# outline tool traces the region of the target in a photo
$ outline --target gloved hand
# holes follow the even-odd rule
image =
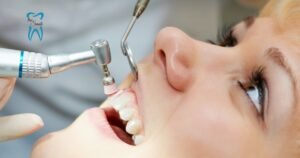
[[[14,139],[25,136],[34,132],[43,127],[43,122],[40,117],[34,114],[16,114],[18,115],[4,116],[0,117],[0,142],[3,141]],[[5,104],[9,98],[13,90],[16,80],[15,78],[0,78],[0,111],[5,105]]]

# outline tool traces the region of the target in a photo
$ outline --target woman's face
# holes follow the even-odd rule
[[[136,104],[134,117],[142,121],[142,128],[140,132],[144,137],[143,142],[136,146],[127,144],[128,138],[118,139],[105,119],[110,116],[103,115],[103,110],[96,108],[85,111],[74,123],[64,130],[48,134],[37,142],[32,153],[33,158],[71,157],[76,158],[97,158],[101,157],[112,158],[154,158],[164,158],[168,157],[177,158],[187,157],[191,158],[208,157],[212,158],[255,157],[288,157],[295,156],[298,148],[297,131],[300,127],[295,124],[299,112],[297,105],[298,89],[296,85],[299,69],[299,47],[291,42],[288,37],[291,32],[284,33],[278,29],[276,24],[269,18],[248,18],[234,27],[227,34],[220,46],[196,40],[175,28],[165,28],[157,35],[154,52],[142,61],[139,65],[139,79],[135,83],[130,76],[121,87],[130,89],[136,99],[129,104]],[[119,101],[121,97],[114,97],[103,104],[107,107]],[[106,115],[112,109],[106,108]],[[114,125],[115,133],[122,133],[117,131]]]

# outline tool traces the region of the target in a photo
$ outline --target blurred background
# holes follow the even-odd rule
[[[120,40],[130,20],[136,0],[88,0],[84,1],[76,0],[66,0],[62,1],[58,0],[41,0],[37,1],[33,0],[0,0],[0,47],[16,49],[21,49],[51,54],[69,53],[88,50],[91,42],[99,38],[109,40],[112,54],[112,63],[110,67],[113,75],[119,84],[130,70],[126,58],[122,55],[120,47]],[[30,80],[26,79],[18,80],[12,96],[0,115],[7,115],[30,112],[40,115],[43,119],[45,123],[45,127],[36,133],[21,139],[0,143],[0,158],[19,158],[30,157],[31,148],[35,141],[42,136],[50,132],[60,130],[69,125],[84,110],[91,107],[100,105],[104,98],[101,82],[102,77],[99,69],[95,64],[91,64],[75,68],[44,80]],[[137,22],[132,32],[129,37],[129,45],[133,51],[135,57],[138,61],[153,50],[153,45],[156,35],[162,27],[171,26],[178,27],[195,39],[204,40],[216,40],[217,34],[224,25],[228,25],[239,21],[248,16],[254,16],[258,14],[259,9],[265,1],[259,0],[151,0],[149,5],[145,12]],[[43,22],[44,36],[42,41],[35,38],[31,41],[27,40],[28,26],[29,26],[26,15],[29,11],[36,12],[44,12],[44,17]]]

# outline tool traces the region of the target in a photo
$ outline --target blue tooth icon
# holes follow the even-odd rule
[[[29,27],[28,34],[28,39],[31,41],[33,37],[34,33],[36,33],[37,34],[39,39],[40,39],[40,42],[43,38],[43,28],[41,26],[37,28],[33,26],[30,25]]]
[[[27,16],[27,19],[36,19],[36,17],[40,19],[41,21],[44,17],[44,13],[42,12],[36,13],[32,12],[28,12],[26,16]]]
[[[31,12],[27,13],[27,19],[30,24],[28,32],[28,39],[31,41],[34,35],[34,34],[38,34],[37,35],[40,40],[40,42],[43,38],[43,31],[42,24],[43,26],[42,20],[44,17],[44,13],[41,12],[37,13],[36,13]]]

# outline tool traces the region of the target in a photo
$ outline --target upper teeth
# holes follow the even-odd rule
[[[133,93],[127,91],[121,92],[123,93],[118,94],[112,98],[108,99],[110,100],[109,103],[119,114],[121,120],[123,120],[126,124],[126,129],[125,127],[126,132],[134,136],[131,137],[136,145],[141,143],[144,139],[144,137],[142,134],[142,122],[136,110],[135,109],[137,106],[135,101],[135,97]]]
[[[120,118],[125,121],[128,121],[132,119],[134,115],[135,111],[134,108],[128,107],[126,107],[122,109],[119,111]]]
[[[127,123],[126,127],[126,131],[131,134],[133,135],[138,134],[139,134],[139,133],[141,130],[142,124],[141,126],[141,121],[138,119],[132,119]]]
[[[112,105],[113,106],[115,110],[120,111],[122,109],[128,104],[133,101],[134,97],[133,99],[134,96],[131,93],[125,92],[123,93],[118,96],[115,96],[117,97],[113,100]]]
[[[142,135],[134,135],[133,138],[135,144],[137,145],[143,142],[144,138],[144,136]]]

